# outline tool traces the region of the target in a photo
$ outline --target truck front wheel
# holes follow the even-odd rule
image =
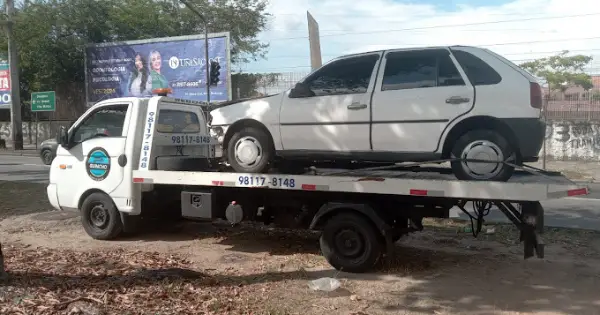
[[[100,192],[96,192],[89,195],[82,203],[81,212],[82,224],[88,235],[95,239],[102,240],[108,240],[113,239],[120,235],[123,230],[123,227],[120,214],[109,195]]]
[[[328,220],[324,227],[320,240],[320,244],[321,250],[324,256],[331,265],[338,270],[348,272],[359,273],[366,272],[373,268],[381,258],[384,246],[383,242],[383,238],[377,231],[371,222],[366,218],[354,213],[343,213],[334,216]]]

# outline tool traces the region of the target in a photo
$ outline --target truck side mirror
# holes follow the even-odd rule
[[[67,127],[61,126],[59,130],[58,138],[58,142],[62,147],[67,148],[69,143]]]
[[[289,94],[290,99],[291,98],[302,98],[315,96],[315,94],[306,84],[302,83],[297,83],[291,90]]]

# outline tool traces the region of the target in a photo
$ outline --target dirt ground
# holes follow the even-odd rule
[[[138,236],[116,241],[96,241],[87,236],[80,225],[78,213],[49,211],[44,185],[0,182],[0,235],[10,279],[0,283],[0,314],[329,314],[462,314],[600,314],[600,234],[592,231],[549,229],[545,232],[546,258],[523,260],[517,230],[507,225],[487,226],[493,230],[474,239],[470,233],[460,232],[465,223],[441,220],[427,222],[426,231],[399,240],[395,257],[370,274],[349,274],[334,271],[319,254],[317,234],[305,232],[292,232],[248,225],[237,227],[206,223],[187,222],[172,226],[154,226]],[[308,282],[323,277],[338,278],[342,284],[338,290],[329,293],[310,290]]]

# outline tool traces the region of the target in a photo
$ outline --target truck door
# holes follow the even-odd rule
[[[52,180],[57,183],[57,197],[62,207],[76,209],[81,195],[89,189],[98,189],[108,194],[117,189],[123,181],[124,169],[118,164],[119,157],[125,153],[126,137],[132,104],[120,102],[121,103],[107,103],[90,110],[74,123],[69,132],[69,144],[66,148],[59,145],[57,152],[57,156],[52,166],[60,169]]]

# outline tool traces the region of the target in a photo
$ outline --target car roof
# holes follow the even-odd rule
[[[458,47],[469,48],[477,48],[481,49],[481,48],[473,46],[463,45],[453,45],[449,46],[432,46],[410,47],[402,47],[383,49],[379,50],[375,50],[363,52],[348,54],[343,55],[336,58],[335,59],[339,58],[343,58],[357,56],[366,55],[376,53],[384,53],[389,51],[404,50],[415,50],[438,49],[445,49]]]

